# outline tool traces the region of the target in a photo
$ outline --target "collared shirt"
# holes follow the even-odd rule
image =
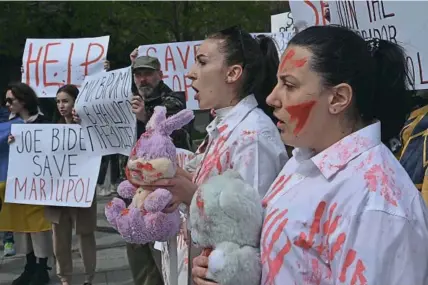
[[[278,130],[271,120],[261,109],[257,108],[257,101],[253,95],[249,95],[233,107],[220,110],[216,110],[216,118],[207,126],[208,138],[208,144],[203,156],[201,163],[195,172],[194,177],[195,183],[200,184],[207,180],[210,176],[222,174],[226,169],[234,169],[240,173],[243,179],[257,189],[262,198],[288,158],[284,145],[281,140],[280,135]],[[200,148],[196,153],[201,153]]]
[[[386,146],[381,143],[380,123],[376,122],[344,138],[319,154],[315,154],[306,149],[294,149],[294,155],[285,166],[264,198],[265,216],[261,241],[261,256],[263,267],[261,284],[316,284],[328,285],[332,284],[407,285],[428,285],[428,212],[423,200],[406,172]]]

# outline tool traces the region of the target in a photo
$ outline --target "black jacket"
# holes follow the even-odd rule
[[[156,106],[165,106],[167,110],[167,117],[175,114],[186,108],[186,101],[185,92],[178,92],[172,91],[162,80],[154,91],[152,95],[144,100],[147,117],[149,120]],[[192,122],[179,130],[174,131],[171,136],[176,147],[185,149],[192,150],[192,143],[190,135],[191,126]],[[137,139],[145,132],[145,123],[137,121]]]

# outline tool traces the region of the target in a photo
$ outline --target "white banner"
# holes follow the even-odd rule
[[[10,150],[5,202],[22,204],[76,207],[90,207],[95,193],[95,189],[99,173],[101,160],[101,156],[89,156],[85,146],[83,132],[80,126],[65,124],[12,124],[11,134],[15,137],[15,142],[10,145]]]
[[[27,39],[22,59],[23,67],[22,81],[32,87],[36,92],[38,96],[43,98],[50,97],[55,97],[59,87],[66,84],[73,84],[79,87],[82,83],[87,75],[91,75],[104,71],[103,65],[107,55],[109,40],[109,36],[94,38],[60,39]]]
[[[128,156],[135,141],[136,125],[136,118],[131,109],[132,90],[131,92],[132,76],[131,68],[127,67],[91,76],[87,76],[82,86],[78,97],[75,104],[75,109],[81,120],[81,125],[85,133],[86,141],[86,148],[97,155],[122,154]]]
[[[287,13],[282,13],[274,15],[271,15],[271,32],[274,33],[278,33],[285,32],[283,33],[293,32],[294,30],[294,21],[291,12],[285,12]]]
[[[407,55],[407,63],[412,76],[415,81],[416,89],[428,89],[428,18],[426,14],[428,10],[428,1],[375,1],[371,2],[363,1],[329,1],[331,16],[331,23],[342,25],[355,30],[365,39],[378,38],[391,41],[401,45],[405,48]]]
[[[187,100],[187,109],[199,109],[198,102],[194,98],[195,92],[191,87],[191,79],[186,78],[186,74],[194,63],[196,53],[198,48],[202,41],[191,41],[187,42],[182,42],[145,45],[138,47],[138,55],[147,55],[159,58],[164,77],[163,80],[169,87],[175,91],[185,91]],[[285,33],[254,33],[253,36],[262,35],[260,34],[271,36],[276,42],[279,56],[281,56],[286,47],[288,42],[292,35],[292,31]]]

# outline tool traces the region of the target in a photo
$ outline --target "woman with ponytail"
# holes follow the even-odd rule
[[[293,156],[287,163],[263,199],[265,214],[261,240],[262,284],[354,284],[423,285],[428,284],[428,212],[424,202],[408,175],[386,145],[398,134],[408,113],[408,76],[405,55],[401,47],[393,43],[381,40],[366,41],[353,31],[337,26],[314,26],[306,29],[295,35],[289,43],[278,69],[278,83],[267,99],[267,103],[273,107],[283,141],[294,147]],[[194,260],[193,278],[197,285],[213,284],[204,280],[208,259],[201,256]]]
[[[276,72],[279,62],[279,58],[275,44],[271,38],[267,37],[254,38],[248,33],[238,27],[232,27],[208,36],[202,43],[196,54],[196,62],[191,68],[187,76],[192,80],[192,86],[196,92],[195,98],[198,102],[200,109],[214,110],[215,118],[207,127],[208,135],[197,151],[197,157],[198,162],[194,172],[179,171],[177,176],[169,181],[160,181],[156,184],[168,189],[176,198],[170,210],[174,209],[182,202],[189,205],[198,186],[212,176],[217,175],[231,168],[239,172],[243,179],[257,190],[262,198],[288,158],[284,145],[281,140],[278,130],[273,121],[273,108],[266,104],[266,99],[276,84]],[[187,271],[185,276],[179,278],[179,284],[187,283]],[[191,248],[190,256],[194,256],[198,253]]]

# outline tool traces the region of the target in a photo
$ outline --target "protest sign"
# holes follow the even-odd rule
[[[202,41],[191,41],[187,42],[180,42],[159,44],[145,45],[138,47],[138,56],[146,55],[158,58],[160,62],[163,73],[163,80],[169,87],[175,91],[183,91],[186,93],[187,107],[189,109],[199,109],[198,103],[194,98],[195,92],[191,87],[191,80],[186,77],[188,72],[195,61],[195,56]],[[279,55],[284,51],[289,40],[292,34],[290,31],[286,33],[258,33],[252,34],[253,36],[264,35],[272,37],[276,42]]]
[[[407,63],[412,79],[414,79],[416,89],[428,89],[428,39],[427,35],[428,21],[426,14],[428,10],[428,2],[423,1],[338,1],[329,1],[332,24],[338,24],[352,29],[356,31],[365,39],[378,38],[394,42],[403,46],[407,55]]]
[[[109,36],[105,36],[94,38],[62,39],[27,39],[22,61],[23,67],[22,82],[28,84],[35,90],[39,97],[55,97],[57,89],[61,86],[67,84],[73,84],[79,87],[87,75],[91,75],[104,71],[103,64],[106,59],[109,41]]]
[[[93,199],[101,162],[101,156],[89,156],[85,147],[83,131],[79,125],[57,124],[13,124],[10,132],[15,138],[15,142],[10,145],[10,150],[5,202],[22,204],[76,207],[90,207]]]
[[[81,120],[81,125],[85,132],[86,144],[87,149],[97,155],[106,155],[119,153],[128,156],[135,141],[136,119],[131,109],[132,90],[131,92],[132,76],[131,68],[127,67],[86,77],[75,104],[75,109]]]
[[[293,32],[294,30],[294,21],[291,12],[285,12],[287,13],[282,13],[274,15],[271,15],[271,32],[273,33],[288,32]]]
[[[329,24],[326,13],[327,3],[326,1],[312,1],[307,0],[303,1],[289,1],[291,12],[293,16],[294,21],[294,25],[297,30],[301,30],[307,27],[316,25],[325,25]]]

